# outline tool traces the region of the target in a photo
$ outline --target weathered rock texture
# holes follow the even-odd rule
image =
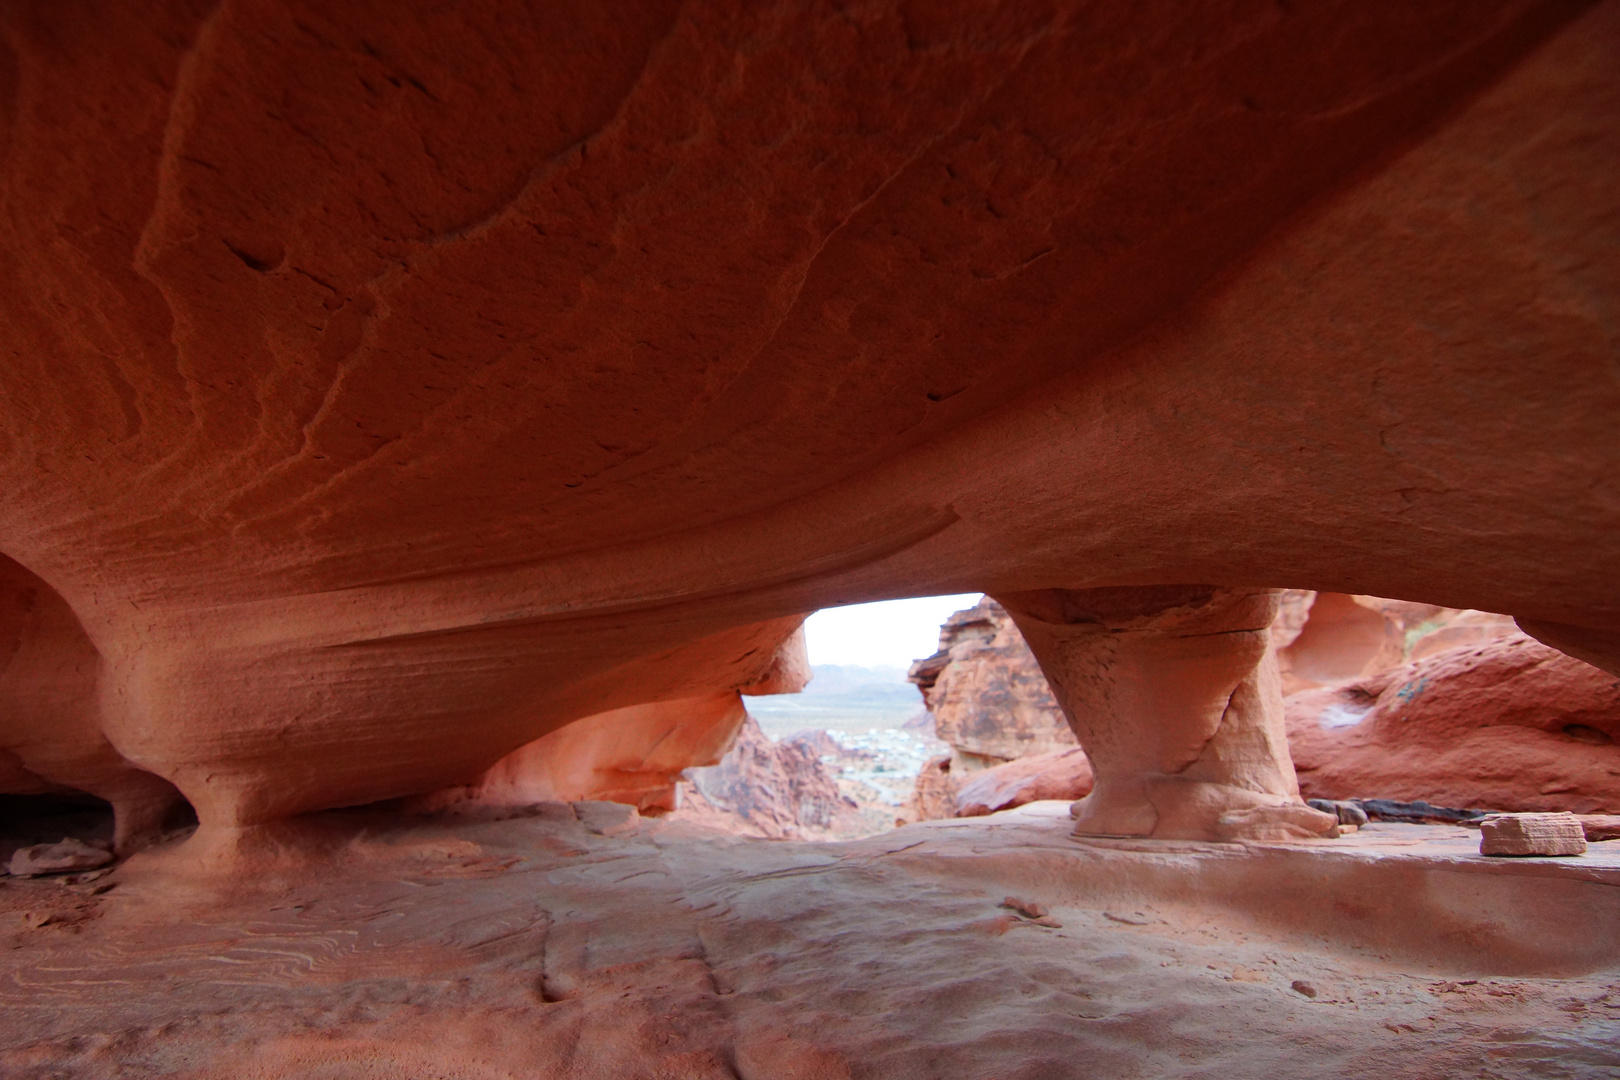
[[[741,685],[715,687],[709,694],[627,707],[585,717],[521,747],[501,759],[472,784],[443,790],[411,802],[415,810],[432,810],[465,803],[516,807],[539,802],[609,801],[635,806],[641,811],[677,809],[677,783],[686,769],[717,765],[734,744],[748,719],[741,694],[764,695],[800,692],[812,677],[800,620],[788,620],[779,628],[784,635],[756,677]]]
[[[972,774],[956,786],[949,816],[962,817],[979,816],[1043,800],[1076,800],[1088,795],[1094,783],[1091,765],[1083,750],[1076,747],[1032,755]]]
[[[126,852],[155,837],[166,813],[181,799],[173,785],[156,775],[133,766],[109,743],[101,728],[102,659],[70,608],[54,590],[17,563],[0,555],[0,791],[13,794],[37,794],[65,791],[84,791],[113,804],[118,849]]]
[[[1088,756],[1094,777],[1092,791],[1074,807],[1077,833],[1197,839],[1327,835],[1336,833],[1337,820],[1303,805],[1286,743],[1281,686],[1269,629],[1279,610],[1275,591],[1185,586],[1007,593],[1000,599],[1020,626]]]
[[[924,764],[915,781],[912,798],[908,809],[911,817],[919,821],[936,820],[954,817],[956,813],[956,797],[960,784],[953,770],[953,755],[945,754],[933,758]]]
[[[942,625],[937,653],[913,663],[907,677],[918,687],[934,720],[934,736],[952,745],[953,772],[960,778],[973,771],[1027,756],[1077,746],[1075,737],[1018,628],[1000,605],[987,597],[974,607],[952,614]]]
[[[1303,795],[1314,798],[1373,797],[1428,801],[1437,805],[1580,811],[1620,805],[1620,762],[1613,745],[1620,732],[1620,704],[1613,677],[1527,640],[1505,616],[1378,598],[1284,590],[1270,631],[1285,686],[1295,688],[1285,699],[1289,744]],[[995,768],[981,781],[956,765],[924,771],[914,812],[922,819],[989,812],[1041,798],[1081,798],[1091,789],[1092,775],[1071,755],[1050,751]],[[1007,659],[1006,683],[1045,683],[1032,654]],[[926,660],[938,685],[974,685],[950,680],[955,661],[937,655]],[[1452,657],[1447,664],[1403,665],[1443,654]],[[994,721],[993,703],[982,706],[986,724]],[[1426,695],[1422,708],[1407,708],[1419,693]],[[1387,708],[1379,696],[1392,693]]]
[[[1475,646],[1456,647],[1365,679],[1291,696],[1286,701],[1289,737],[1302,792],[1314,798],[1375,797],[1426,801],[1436,805],[1516,811],[1620,812],[1620,678],[1549,648],[1521,634]]]
[[[102,867],[114,860],[112,851],[72,838],[64,838],[59,842],[33,845],[17,849],[10,858],[5,869],[13,876],[26,877]]]
[[[1139,844],[1075,841],[1060,804],[834,845],[735,840],[665,818],[597,834],[565,803],[535,817],[472,823],[349,812],[328,860],[249,891],[187,895],[162,870],[163,849],[136,856],[85,896],[45,880],[0,888],[0,1071],[9,1079],[163,1077],[178,1080],[620,1080],[912,1080],[1129,1076],[1258,1080],[1606,1076],[1619,1064],[1620,855],[1599,844],[1581,860],[1481,860],[1475,834],[1457,828],[1380,825],[1335,844],[1142,852]],[[1036,924],[999,905],[1009,894],[1062,925]]]
[[[1510,813],[1489,815],[1481,820],[1481,854],[1503,856],[1572,856],[1585,854],[1587,847],[1581,820],[1570,813]]]
[[[674,819],[691,821],[724,831],[779,839],[823,836],[855,807],[842,796],[835,781],[823,765],[814,745],[799,739],[771,740],[751,717],[746,717],[732,747],[714,765],[687,770]]]
[[[0,551],[48,585],[80,626],[99,672],[86,723],[130,765],[180,788],[211,833],[469,782],[506,754],[584,715],[703,694],[748,674],[781,619],[833,603],[938,593],[1260,582],[1502,611],[1599,663],[1620,664],[1620,397],[1611,314],[1620,295],[1620,9],[1541,0],[1240,6],[1196,13],[1060,0],[938,9],[741,3],[602,5],[134,2],[101,9],[23,0],[0,15],[0,357]],[[72,663],[45,684],[82,703],[86,667]],[[23,781],[80,786],[42,765]]]
[[[1450,648],[1481,643],[1520,633],[1509,616],[1376,597],[1288,590],[1282,594],[1282,610],[1272,629],[1285,694],[1370,675]]]
[[[424,810],[466,801],[497,806],[516,806],[545,801],[602,800],[634,805],[640,810],[675,809],[678,776],[689,767],[715,764],[734,743],[747,715],[740,697],[735,692],[624,708],[581,719],[522,747],[498,761],[475,784],[430,796],[420,803]]]

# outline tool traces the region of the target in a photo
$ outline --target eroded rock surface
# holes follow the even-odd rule
[[[1094,784],[1093,770],[1083,750],[1077,747],[1032,755],[972,774],[956,786],[950,806],[951,813],[936,815],[964,817],[984,815],[1042,800],[1076,800],[1088,795]]]
[[[1615,677],[1528,640],[1506,616],[1370,597],[1283,590],[1270,631],[1285,686],[1295,687],[1284,699],[1291,756],[1305,797],[1409,800],[1448,806],[1588,812],[1620,805],[1614,745],[1620,737],[1620,700],[1614,696]],[[986,812],[1039,798],[1080,798],[1091,789],[1092,776],[1073,754],[1053,752],[995,767],[982,783],[964,770],[935,766],[920,778],[916,814],[922,819]],[[1018,680],[1044,681],[1032,654],[1008,662],[1023,665]],[[948,682],[952,663],[948,660],[933,677]],[[1407,707],[1422,694],[1422,706]]]
[[[35,794],[73,791],[89,793],[113,805],[118,849],[129,852],[156,838],[166,815],[182,797],[172,784],[155,774],[131,765],[101,730],[104,660],[67,603],[49,585],[12,560],[0,554],[0,793]]]
[[[830,604],[910,595],[1265,582],[1507,612],[1600,664],[1620,665],[1620,429],[1611,312],[1619,295],[1620,11],[1534,0],[1387,7],[1340,0],[1300,9],[1261,4],[1192,15],[1056,0],[926,12],[878,3],[855,10],[754,3],[533,6],[498,0],[441,8],[283,1],[205,6],[144,0],[97,14],[43,0],[9,5],[3,17],[0,262],[0,551],[60,596],[100,663],[51,673],[42,684],[86,710],[54,748],[99,747],[185,793],[209,836],[225,842],[306,812],[465,785],[509,753],[587,715],[705,695],[754,669],[777,621]],[[5,763],[7,783],[79,785]]]
[[[73,838],[64,838],[54,843],[31,845],[20,848],[12,854],[6,868],[10,875],[17,877],[28,877],[82,870],[90,870],[105,866],[115,859],[111,850]]]
[[[764,695],[801,692],[811,676],[800,619],[787,619],[763,630],[774,630],[779,637],[750,674],[722,669],[709,693],[702,696],[647,703],[585,717],[521,747],[502,758],[471,784],[439,791],[411,801],[413,810],[432,810],[462,804],[519,806],[540,802],[610,801],[633,806],[642,811],[677,809],[677,783],[688,768],[716,766],[737,741],[748,719],[741,694]]]
[[[1016,625],[999,604],[986,596],[977,606],[952,614],[941,627],[938,652],[912,664],[907,678],[917,685],[934,720],[934,736],[952,745],[952,771],[960,780],[973,771],[1021,758],[1076,746],[1075,736]]]
[[[1315,798],[1376,797],[1425,801],[1441,806],[1520,811],[1620,812],[1620,679],[1520,634],[1479,645],[1447,650],[1368,678],[1287,698],[1289,738],[1302,791]]]
[[[824,767],[813,743],[794,739],[771,740],[752,717],[745,718],[732,748],[714,764],[686,770],[675,817],[737,834],[774,838],[803,838],[826,835],[856,807],[840,793],[835,780]]]
[[[163,849],[133,858],[86,896],[40,879],[0,887],[0,1072],[17,1080],[155,1075],[197,1080],[307,1080],[331,1077],[680,1077],[684,1080],[931,1080],[952,1075],[1030,1080],[1091,1074],[1294,1080],[1305,1070],[1350,1080],[1387,1080],[1393,1067],[1419,1076],[1523,1078],[1611,1071],[1620,1063],[1614,966],[1620,941],[1616,859],[1599,844],[1580,861],[1482,859],[1468,831],[1382,824],[1334,844],[1141,852],[1117,841],[1076,841],[1062,803],[992,817],[910,828],[859,843],[815,844],[738,839],[663,818],[611,836],[592,833],[572,813],[471,824],[344,813],[325,858],[220,889],[174,877]],[[1048,926],[1000,906],[1008,896],[1048,912]]]
[[[1385,598],[1285,590],[1281,613],[1272,628],[1285,695],[1374,674],[1462,645],[1481,644],[1521,633],[1510,617],[1481,611],[1461,610]]]
[[[1197,839],[1334,835],[1337,820],[1303,805],[1286,743],[1281,686],[1269,629],[1279,610],[1276,591],[1182,586],[1004,594],[1001,601],[1020,626],[1086,752],[1094,778],[1091,792],[1075,805],[1076,833]]]
[[[1581,819],[1570,813],[1509,813],[1489,815],[1481,820],[1481,854],[1499,856],[1577,856],[1586,853],[1587,844]]]

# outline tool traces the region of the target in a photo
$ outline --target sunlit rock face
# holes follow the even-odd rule
[[[994,594],[1201,582],[1372,594],[1515,614],[1537,635],[1603,664],[1620,659],[1620,424],[1612,317],[1620,286],[1620,11],[1530,0],[1419,5],[1245,5],[1201,14],[1059,0],[938,9],[879,3],[848,10],[756,3],[587,5],[136,2],[96,12],[45,1],[9,5],[0,24],[0,297],[0,552],[47,585],[82,631],[85,664],[42,677],[79,717],[49,738],[175,785],[209,831],[472,783],[506,754],[586,715],[708,695],[754,677],[781,620],[834,603],[979,589]],[[89,785],[41,763],[22,784]]]

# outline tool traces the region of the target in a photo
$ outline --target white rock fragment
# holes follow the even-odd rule
[[[114,855],[108,849],[71,838],[64,838],[61,842],[26,846],[14,852],[8,864],[9,873],[20,878],[70,871],[89,870],[104,866],[114,861]]]

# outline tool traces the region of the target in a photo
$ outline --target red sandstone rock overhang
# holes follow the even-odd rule
[[[1615,356],[1617,96],[1614,5],[1467,2],[1416,7],[1257,4],[1215,13],[1079,4],[826,8],[777,5],[460,6],[430,14],[371,4],[13,5],[3,19],[4,219],[0,224],[0,549],[61,592],[104,659],[103,727],[125,757],[256,817],[446,783],[574,715],[691,691],[750,647],[745,626],[831,603],[926,592],[1198,581],[1321,587],[1484,608],[1607,632],[1620,627]]]

